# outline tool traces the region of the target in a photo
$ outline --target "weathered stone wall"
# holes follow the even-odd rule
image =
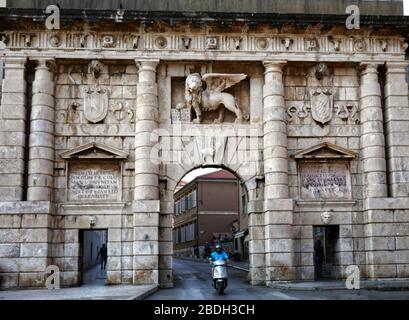
[[[54,210],[53,205],[49,202],[1,202],[0,208],[0,286],[12,288],[23,287],[34,287],[43,286],[46,277],[45,270],[50,264],[49,253],[50,244],[49,241],[49,235],[52,225],[51,215]]]

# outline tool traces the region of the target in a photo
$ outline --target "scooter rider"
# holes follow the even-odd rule
[[[212,252],[209,258],[209,263],[211,264],[216,261],[226,261],[227,264],[231,263],[228,255],[223,249],[221,245],[222,244],[217,244],[216,247],[216,251]],[[214,279],[214,287],[216,284],[216,279]],[[226,286],[227,288],[227,284],[226,282]]]

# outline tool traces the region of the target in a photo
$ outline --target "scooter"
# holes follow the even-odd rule
[[[212,271],[213,283],[212,285],[218,293],[219,295],[223,295],[224,291],[227,287],[228,282],[227,265],[226,261],[216,261],[212,262],[213,267]]]

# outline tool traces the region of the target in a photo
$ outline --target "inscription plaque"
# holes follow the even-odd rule
[[[105,163],[76,163],[70,164],[68,186],[68,201],[114,202],[120,200],[121,185],[120,164],[103,162]]]
[[[340,199],[351,199],[351,183],[348,165],[347,163],[337,163],[331,162],[329,163],[300,163],[300,195],[302,199],[309,200],[331,199],[335,200]]]

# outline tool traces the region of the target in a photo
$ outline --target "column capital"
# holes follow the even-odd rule
[[[266,72],[276,71],[278,72],[282,72],[282,68],[287,64],[287,61],[283,60],[266,60],[262,62],[266,70]]]
[[[135,62],[140,71],[151,71],[156,72],[157,70],[157,66],[159,65],[160,61],[159,59],[135,59]]]
[[[383,62],[371,61],[365,61],[360,63],[361,72],[361,76],[362,75],[370,73],[378,73],[378,67],[385,64]]]
[[[36,66],[36,70],[47,70],[51,72],[53,72],[55,71],[56,63],[56,59],[53,57],[30,57],[29,59],[30,61],[34,61],[37,65]]]

